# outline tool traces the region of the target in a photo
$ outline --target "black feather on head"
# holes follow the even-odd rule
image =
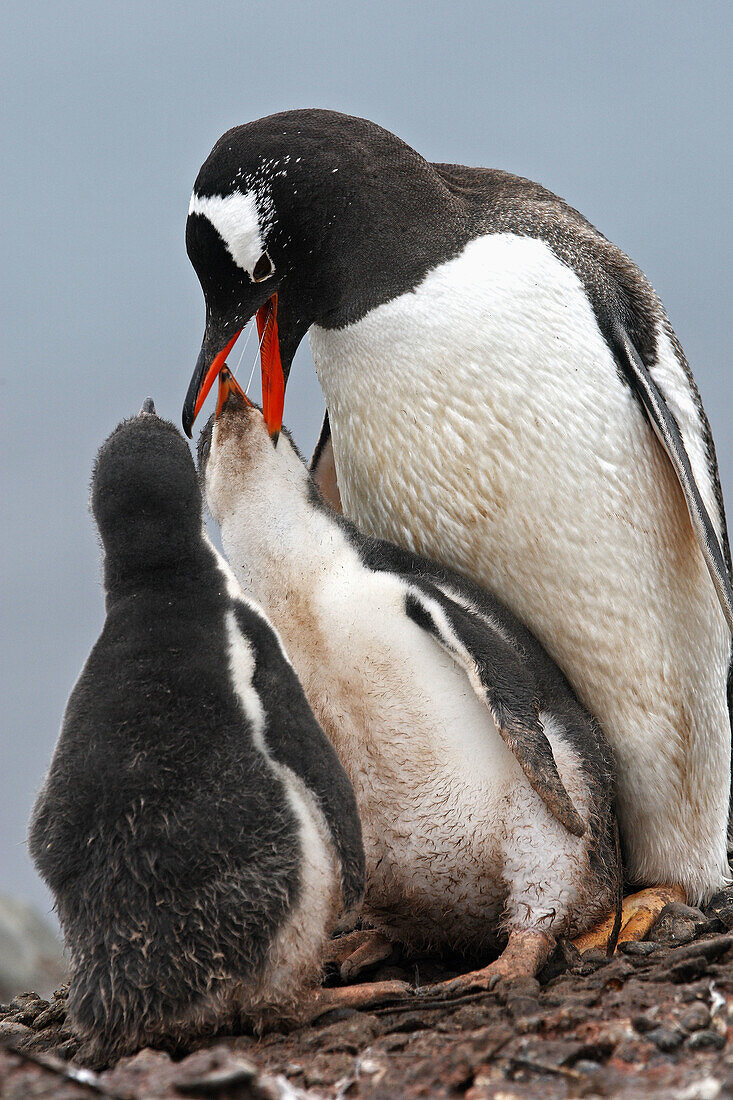
[[[142,415],[124,421],[114,430],[99,450],[92,477],[91,506],[100,534],[108,564],[114,563],[116,574],[121,570],[133,573],[171,564],[198,550],[201,538],[202,506],[195,468],[188,446],[174,425],[153,415]]]

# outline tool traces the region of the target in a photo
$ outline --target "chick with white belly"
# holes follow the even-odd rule
[[[462,980],[473,985],[537,972],[559,935],[581,934],[611,909],[617,894],[620,874],[615,845],[613,763],[602,733],[535,638],[497,601],[473,583],[419,556],[363,535],[324,504],[287,433],[272,439],[260,411],[250,404],[225,370],[221,374],[218,406],[199,441],[199,466],[209,509],[220,526],[225,553],[243,589],[259,601],[278,630],[313,709],[336,750],[354,786],[362,823],[367,866],[367,890],[362,917],[389,938],[413,947],[460,948],[481,956],[507,944],[500,959]]]

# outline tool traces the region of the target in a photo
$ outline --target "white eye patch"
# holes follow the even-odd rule
[[[230,195],[199,196],[193,192],[189,207],[189,214],[199,214],[205,216],[220,235],[235,263],[251,277],[258,260],[265,251],[255,194],[252,190],[245,193],[235,191]]]

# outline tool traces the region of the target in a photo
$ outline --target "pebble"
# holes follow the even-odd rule
[[[646,1034],[660,1027],[656,1012],[653,1008],[649,1013],[635,1016],[632,1020],[632,1027],[640,1034]]]
[[[523,996],[511,996],[507,998],[506,1007],[513,1019],[520,1017],[531,1017],[539,1014],[540,1010],[539,1001],[534,998]]]
[[[56,1023],[63,1022],[66,1018],[66,1007],[65,1003],[55,1002],[40,1012],[35,1018],[33,1025],[34,1029],[40,1030]]]
[[[652,954],[659,947],[658,943],[654,941],[627,941],[618,945],[618,951],[624,955],[645,958]]]
[[[8,1040],[15,1041],[22,1040],[32,1035],[32,1030],[27,1026],[10,1019],[0,1022],[0,1040],[4,1041]]]
[[[661,921],[668,917],[692,921],[703,925],[707,923],[708,918],[702,910],[696,907],[690,906],[680,902],[669,902],[661,911],[655,924],[655,929]]]
[[[729,887],[714,895],[706,907],[706,911],[709,916],[716,918],[724,925],[726,929],[733,929],[733,887]]]
[[[669,917],[665,921],[661,921],[654,927],[655,940],[665,945],[678,945],[690,943],[696,938],[696,925],[692,921],[684,920],[674,917]]]
[[[709,1029],[695,1031],[687,1040],[686,1047],[691,1050],[722,1049],[726,1044],[726,1037],[715,1030]]]
[[[680,1016],[679,1021],[680,1026],[689,1032],[697,1031],[708,1027],[711,1021],[711,1015],[708,1007],[701,1002],[697,1002],[690,1007]]]
[[[8,1007],[10,1011],[18,1012],[42,1001],[39,995],[33,992],[24,992],[14,997],[10,1002]],[[46,1005],[47,1001],[42,1003]]]
[[[585,1074],[594,1074],[603,1068],[600,1062],[588,1059],[580,1059],[573,1064],[573,1069],[577,1072]]]
[[[396,1017],[395,1021],[388,1026],[387,1033],[408,1033],[432,1028],[432,1021],[426,1016],[413,1012]]]
[[[80,1044],[78,1040],[74,1038],[70,1038],[54,1048],[53,1054],[65,1061],[69,1060],[75,1055],[79,1048]]]
[[[197,1095],[204,1094],[217,1095],[226,1090],[237,1090],[256,1079],[258,1072],[257,1068],[253,1063],[241,1058],[231,1059],[228,1064],[197,1076],[184,1076],[174,1080],[174,1087],[180,1092],[187,1094],[192,1093]]]
[[[672,950],[668,957],[670,963],[675,963],[679,960],[701,956],[712,962],[724,955],[733,945],[733,936],[728,935],[700,941]]]
[[[484,1009],[476,1005],[465,1005],[458,1008],[452,1015],[449,1020],[453,1028],[457,1030],[471,1030],[480,1027],[486,1023],[486,1014]]]
[[[669,967],[668,971],[661,970],[661,976],[663,980],[667,975],[671,981],[677,984],[687,983],[696,980],[704,975],[708,966],[708,962],[703,956],[699,955],[688,959],[684,959]]]
[[[658,1049],[665,1053],[670,1053],[678,1049],[682,1044],[685,1039],[685,1034],[680,1028],[671,1028],[659,1027],[649,1032],[646,1037],[649,1041],[653,1042]]]
[[[14,1014],[11,1018],[15,1022],[36,1027],[35,1021],[48,1007],[47,1002],[39,1000],[38,1002],[31,1002]]]

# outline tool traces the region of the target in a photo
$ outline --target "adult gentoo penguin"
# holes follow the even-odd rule
[[[563,676],[531,634],[495,599],[458,574],[389,543],[365,536],[322,502],[304,464],[284,431],[274,447],[263,417],[222,370],[217,416],[209,421],[199,443],[199,461],[208,507],[220,526],[225,553],[244,590],[260,603],[279,631],[316,716],[332,742],[354,786],[362,824],[367,868],[363,917],[386,936],[414,947],[463,947],[481,955],[509,940],[498,961],[450,985],[453,989],[536,973],[560,934],[583,932],[614,904],[619,877],[614,837],[612,757],[596,723],[577,701]]]
[[[727,879],[726,834],[730,780],[730,723],[726,690],[733,623],[727,535],[712,436],[684,355],[653,289],[631,261],[565,202],[537,184],[499,171],[427,162],[401,140],[368,121],[325,111],[291,111],[235,128],[220,138],[196,178],[187,225],[187,249],[205,292],[206,333],[183,411],[186,430],[241,328],[256,312],[263,332],[264,410],[271,432],[279,429],[284,388],[294,351],[308,330],[332,436],[319,455],[333,458],[344,511],[361,529],[437,559],[489,588],[532,628],[611,739],[619,767],[619,810],[628,871],[635,880],[681,884],[691,901],[706,897]]]
[[[183,437],[146,402],[140,415],[119,425],[99,450],[92,483],[92,507],[104,547],[105,623],[70,697],[50,769],[36,802],[30,827],[31,857],[54,895],[70,961],[69,1016],[94,1061],[105,1062],[146,1045],[177,1047],[198,1035],[304,1010],[319,975],[322,952],[341,907],[357,904],[363,891],[364,858],[354,793],[332,747],[316,721],[277,636],[260,609],[242,595],[230,571],[203,534],[201,497],[194,463]]]

